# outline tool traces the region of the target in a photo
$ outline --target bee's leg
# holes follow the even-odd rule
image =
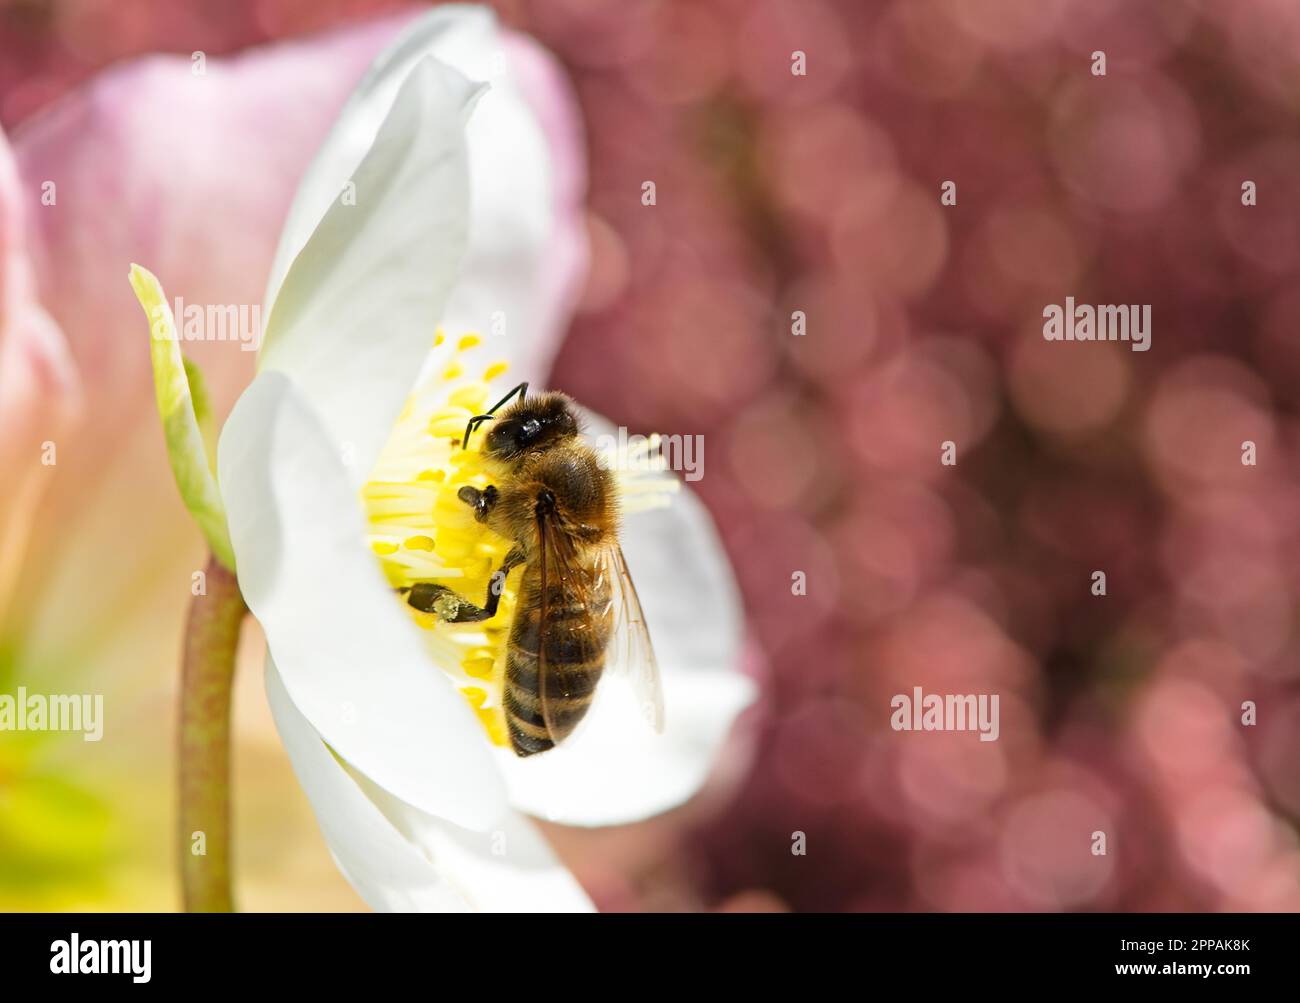
[[[489,583],[488,592],[483,609],[486,615],[482,619],[488,619],[495,615],[508,574],[512,569],[524,563],[525,555],[518,547],[512,547],[503,560],[502,564],[492,576]]]
[[[526,380],[515,387],[485,413],[470,418],[467,424],[462,443],[462,449],[467,448],[470,435],[482,422],[492,419],[497,411],[517,395],[522,399],[525,397],[529,385]]]
[[[407,604],[422,612],[434,614],[446,622],[465,622],[485,619],[484,610],[463,598],[453,590],[443,585],[420,581],[405,591]]]
[[[462,487],[458,492],[458,498],[474,509],[475,517],[479,522],[484,522],[495,505],[498,499],[498,489],[491,484],[482,490],[467,485]]]
[[[482,607],[473,604],[448,587],[432,583],[416,583],[406,593],[407,602],[414,608],[423,612],[436,614],[446,622],[462,623],[488,620],[495,616],[508,572],[524,561],[524,553],[515,547],[506,556],[501,566],[493,575],[489,585],[486,600]]]

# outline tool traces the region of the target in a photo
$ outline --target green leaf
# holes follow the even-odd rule
[[[226,517],[215,476],[214,454],[211,448],[212,424],[209,402],[197,366],[183,358],[173,315],[162,288],[156,277],[146,269],[133,264],[128,278],[149,322],[151,353],[156,399],[171,467],[183,501],[202,531],[214,556],[231,571],[236,566],[228,531]]]

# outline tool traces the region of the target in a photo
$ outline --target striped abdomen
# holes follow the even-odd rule
[[[578,588],[579,583],[549,582],[545,625],[543,629],[539,570],[531,565],[525,568],[507,649],[503,704],[513,749],[520,757],[550,750],[554,743],[544,721],[539,686],[539,638],[546,637],[547,697],[558,738],[567,736],[588,711],[604,666],[606,649],[612,629],[611,594],[605,577],[591,574],[591,588]]]

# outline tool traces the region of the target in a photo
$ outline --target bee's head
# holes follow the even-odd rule
[[[482,450],[488,455],[499,460],[513,460],[529,452],[549,447],[578,434],[579,426],[569,398],[559,392],[538,394],[517,402],[506,409],[490,424]]]

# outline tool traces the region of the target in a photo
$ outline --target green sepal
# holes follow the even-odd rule
[[[226,515],[215,476],[214,433],[209,399],[197,366],[183,357],[173,315],[160,283],[148,270],[133,264],[128,278],[149,322],[151,355],[157,408],[162,422],[165,442],[172,471],[183,502],[198,524],[214,556],[228,569],[235,570],[235,558],[228,531]]]

